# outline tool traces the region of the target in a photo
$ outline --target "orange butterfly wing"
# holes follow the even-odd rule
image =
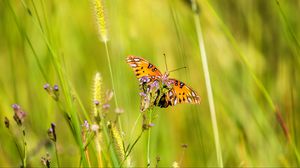
[[[166,81],[172,85],[172,88],[165,93],[163,93],[161,97],[156,97],[154,104],[154,105],[165,108],[169,106],[174,106],[177,104],[186,103],[195,104],[199,104],[201,100],[201,98],[188,86],[182,82],[175,79],[168,78]],[[134,56],[128,56],[126,60],[129,65],[133,68],[134,72],[138,79],[141,79],[142,77],[146,77],[150,79],[147,83],[149,84],[155,82],[153,81],[157,80],[161,81],[163,77],[162,78],[162,73],[152,64],[148,61],[140,57]],[[159,96],[160,91],[161,90],[157,90]]]
[[[134,72],[138,79],[139,79],[143,77],[149,77],[153,82],[153,80],[158,78],[158,77],[162,76],[161,72],[152,64],[148,61],[140,57],[134,56],[128,56],[126,60],[129,65],[133,68]]]
[[[166,93],[166,101],[170,102],[169,103],[169,105],[173,106],[180,103],[186,103],[195,104],[199,104],[201,100],[200,96],[198,96],[196,92],[191,88],[182,82],[178,80],[169,78],[168,80],[172,85],[173,83],[173,88]]]

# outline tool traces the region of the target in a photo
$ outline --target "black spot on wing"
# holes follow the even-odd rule
[[[182,89],[185,84],[182,82],[180,82],[180,88]]]
[[[149,69],[153,67],[154,66],[150,63],[149,62],[148,69]]]
[[[178,81],[175,81],[175,86],[178,86]]]
[[[157,71],[157,68],[153,68],[152,71],[153,72]]]

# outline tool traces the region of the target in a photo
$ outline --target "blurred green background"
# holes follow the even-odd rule
[[[238,1],[234,0],[198,0],[200,11],[199,16],[208,60],[220,137],[224,166],[245,167],[300,166],[300,161],[298,156],[300,127],[299,122],[299,86],[299,55],[300,47],[298,42],[300,26],[299,18],[300,0],[281,1],[271,0],[267,1],[255,0]],[[11,104],[18,103],[27,114],[25,121],[28,146],[28,163],[32,166],[41,166],[40,158],[48,152],[54,158],[53,145],[47,143],[47,130],[52,122],[57,123],[58,153],[62,166],[79,166],[80,154],[62,112],[58,109],[56,104],[43,89],[44,83],[60,84],[44,36],[48,39],[62,63],[62,70],[66,76],[66,80],[72,87],[71,93],[77,93],[86,109],[92,112],[92,92],[93,78],[96,72],[102,73],[104,90],[112,89],[111,79],[106,54],[105,45],[99,40],[91,2],[83,1],[3,0],[0,5],[0,115],[2,121],[6,115],[14,126]],[[193,88],[202,98],[201,105],[179,105],[165,109],[155,108],[157,116],[154,122],[151,138],[151,159],[154,164],[156,156],[160,157],[160,166],[171,166],[175,161],[184,166],[217,166],[213,132],[201,59],[193,12],[188,1],[170,0],[163,1],[143,0],[113,0],[105,2],[105,10],[109,39],[108,43],[115,88],[115,93],[119,106],[125,111],[121,116],[124,140],[126,144],[130,139],[130,132],[139,114],[140,100],[138,82],[133,72],[124,59],[129,55],[141,56],[165,72],[164,54],[166,54],[169,70],[185,66],[187,70],[181,70],[171,73],[171,77],[181,80]],[[11,137],[3,122],[0,125],[0,166],[19,166],[21,162]],[[143,136],[134,149],[131,158],[133,166],[146,166],[146,137]],[[255,74],[262,83],[278,110],[274,111],[251,75]],[[77,101],[73,101],[82,122],[85,118]],[[287,126],[286,136],[282,128],[282,122]],[[184,150],[181,144],[187,144],[188,148]],[[240,53],[248,60],[244,63]],[[138,135],[140,129],[136,129],[134,137]],[[115,107],[111,102],[111,113]],[[18,137],[16,127],[12,126]],[[281,123],[276,115],[280,114]],[[40,66],[44,71],[44,78]]]

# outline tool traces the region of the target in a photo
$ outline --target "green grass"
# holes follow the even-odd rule
[[[195,1],[199,6],[199,11],[193,10],[189,1],[119,1],[104,1],[105,30],[99,31],[94,15],[92,2],[86,1],[13,1],[5,0],[0,2],[0,117],[2,121],[0,125],[0,165],[7,167],[21,166],[26,163],[27,168],[41,166],[41,157],[45,157],[49,152],[52,166],[94,167],[101,166],[146,166],[150,162],[152,166],[170,167],[177,164],[181,166],[224,167],[280,166],[293,167],[300,166],[299,141],[300,125],[298,119],[300,87],[299,80],[299,31],[300,23],[297,18],[300,7],[298,1],[216,1]],[[187,70],[180,70],[169,74],[173,78],[180,79],[195,90],[201,97],[202,101],[200,105],[178,105],[164,109],[154,108],[147,121],[155,125],[148,130],[144,130],[142,126],[145,121],[140,113],[139,83],[124,59],[129,55],[141,56],[155,65],[163,72],[165,71],[164,54],[166,54],[169,70],[186,66]],[[13,118],[14,112],[10,105],[18,103],[27,114],[22,127],[18,127]],[[100,87],[101,107],[94,104],[94,77],[97,72],[101,73],[102,82]],[[42,86],[47,83],[59,86],[59,98],[55,99],[55,92],[47,93]],[[52,122],[56,124],[57,141],[53,143],[46,134]],[[91,126],[96,123],[100,129],[96,131],[86,130],[83,126],[85,119]],[[114,91],[114,100],[106,101],[106,93],[109,89]],[[106,32],[105,40],[99,40],[99,32]],[[10,129],[6,128],[4,122],[6,116],[10,122]],[[110,108],[104,111],[101,106],[109,102]],[[123,114],[116,114],[116,107],[124,110]],[[214,111],[208,95],[213,95]],[[101,120],[94,116],[97,109]],[[21,135],[24,127],[26,135]],[[207,64],[202,58],[206,55]],[[187,143],[187,149],[181,145]],[[207,71],[210,77],[208,82]],[[211,89],[205,89],[210,85]]]

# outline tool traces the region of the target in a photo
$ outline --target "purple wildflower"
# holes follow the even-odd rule
[[[49,90],[50,88],[50,83],[49,85],[48,83],[43,86],[43,87],[45,90]]]
[[[53,98],[57,101],[59,98],[59,87],[56,83],[53,87],[53,91],[54,95]]]
[[[18,104],[13,104],[12,107],[14,111],[14,115],[13,117],[16,122],[20,127],[24,121],[26,114],[21,108]]]
[[[110,104],[107,103],[105,104],[101,107],[105,110],[109,109],[110,108]]]
[[[101,103],[97,100],[94,100],[94,104],[97,106]]]
[[[53,123],[51,123],[51,126],[48,130],[48,135],[51,141],[52,140],[54,142],[56,142],[57,138],[56,137],[56,128],[55,130],[56,125]]]
[[[17,104],[13,104],[12,107],[14,110],[15,111],[20,109],[20,106]]]
[[[85,130],[89,130],[90,126],[87,120],[85,120],[83,125],[81,125],[87,129]]]
[[[46,83],[43,87],[54,100],[58,101],[59,99],[59,87],[56,83],[52,88],[51,85],[47,83],[47,85]]]
[[[55,91],[59,91],[59,88],[57,84],[56,83],[53,87],[54,92]]]

